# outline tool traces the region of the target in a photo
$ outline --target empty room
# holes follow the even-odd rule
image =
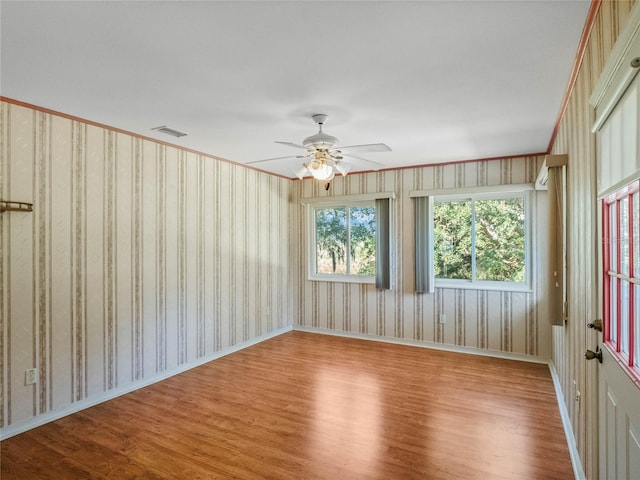
[[[632,480],[640,477],[640,2],[635,0],[483,1],[0,1],[0,476],[4,479],[333,479]]]

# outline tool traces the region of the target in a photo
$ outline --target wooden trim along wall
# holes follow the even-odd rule
[[[575,87],[577,79],[591,35],[592,28],[595,22],[596,16],[600,8],[601,0],[592,0],[591,4],[583,30],[570,76],[560,109],[554,127],[549,143],[546,154],[550,154],[554,146],[560,125],[564,118],[569,101]]]
[[[153,142],[157,144],[176,149],[189,153],[219,161],[228,163],[271,175],[281,178],[290,179],[289,177],[262,170],[254,166],[240,163],[221,157],[191,149],[178,145],[163,141],[150,137],[138,134],[125,130],[110,126],[104,124],[57,111],[48,108],[35,105],[24,102],[4,96],[0,96],[0,102],[4,102],[44,113],[72,121],[81,123],[136,138],[141,140]]]

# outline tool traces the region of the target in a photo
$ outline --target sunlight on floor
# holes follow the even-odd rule
[[[314,418],[312,422],[313,436],[313,454],[320,460],[344,467],[353,472],[361,475],[376,471],[378,460],[382,453],[380,449],[381,429],[381,391],[377,379],[370,375],[353,373],[335,368],[321,370],[316,377]]]

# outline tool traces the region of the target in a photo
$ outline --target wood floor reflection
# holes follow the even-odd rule
[[[147,478],[152,479],[431,479],[534,480],[574,478],[549,369],[543,365],[293,331],[140,390],[1,442],[1,479],[23,479]]]

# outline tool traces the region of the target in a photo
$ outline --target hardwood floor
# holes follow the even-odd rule
[[[543,365],[293,331],[174,377],[0,442],[2,480],[19,479],[228,479],[490,479],[572,479],[573,472],[548,366]]]

